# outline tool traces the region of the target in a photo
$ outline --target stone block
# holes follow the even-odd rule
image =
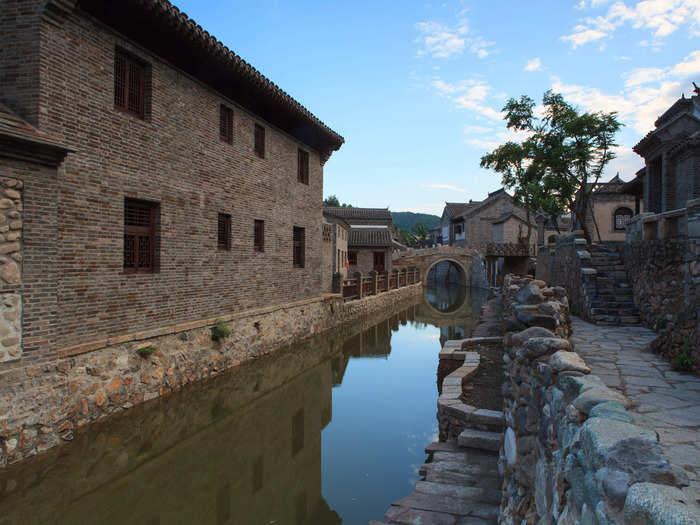
[[[554,337],[554,333],[544,327],[534,326],[511,335],[509,342],[513,347],[521,347],[530,339],[536,337]]]
[[[570,343],[567,340],[554,337],[537,337],[533,338],[530,338],[524,345],[522,349],[518,351],[516,355],[521,359],[532,359],[546,355],[552,354],[562,350],[568,351],[571,347]]]
[[[618,392],[605,387],[598,388],[591,388],[581,393],[574,399],[572,403],[577,409],[586,414],[588,414],[593,407],[599,404],[611,401],[617,402],[625,406],[629,406],[629,401],[625,396]]]
[[[645,450],[657,451],[658,445],[656,433],[628,423],[609,419],[597,418],[590,418],[582,424],[580,437],[582,454],[590,468],[596,469],[604,465],[609,466],[618,466],[620,456],[627,456],[628,451],[632,456],[636,453],[640,454]],[[621,470],[628,471],[629,466],[620,465]]]
[[[700,521],[700,510],[683,492],[674,487],[650,483],[635,483],[629,488],[624,507],[624,524],[677,525],[697,525]]]
[[[590,373],[590,370],[581,357],[576,352],[559,351],[550,356],[549,365],[557,372],[566,371],[575,371],[582,372],[586,374]]]
[[[530,305],[535,305],[544,302],[545,298],[541,291],[539,287],[531,283],[529,283],[520,290],[516,296],[516,301],[521,304]]]

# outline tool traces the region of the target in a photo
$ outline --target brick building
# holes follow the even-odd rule
[[[3,43],[0,62],[0,122],[0,175],[5,197],[1,202],[5,245],[1,262],[3,308],[22,321],[21,343],[0,352],[0,360],[18,364],[88,351],[133,332],[313,297],[321,294],[323,164],[344,140],[297,102],[165,0],[106,2],[95,0],[7,0],[2,3],[0,20]]]
[[[348,245],[350,226],[342,219],[326,213],[324,209],[323,218],[322,281],[322,288],[324,292],[328,293],[332,292],[333,276],[336,273],[340,273],[342,279],[347,278],[348,272]]]
[[[348,258],[350,273],[358,271],[365,273],[373,270],[379,272],[391,272],[392,232],[392,219],[391,212],[384,208],[329,207],[324,207],[324,216],[338,218],[349,224],[350,228],[348,243]]]

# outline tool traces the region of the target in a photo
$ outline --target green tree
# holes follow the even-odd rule
[[[543,97],[543,117],[535,117],[535,102],[525,94],[518,99],[510,99],[503,109],[507,128],[516,131],[525,132],[526,138],[522,143],[508,142],[481,158],[481,165],[501,173],[504,186],[514,190],[516,201],[533,211],[540,210],[555,218],[566,209],[570,210],[583,230],[587,241],[591,243],[592,237],[586,220],[589,209],[590,194],[602,175],[606,166],[615,156],[613,149],[618,145],[613,138],[621,126],[617,118],[617,113],[591,112],[582,113],[565,101],[562,95],[547,91]]]
[[[336,195],[335,194],[327,197],[323,201],[325,205],[333,207],[340,207],[341,205]]]
[[[419,222],[412,227],[411,232],[418,240],[426,240],[429,236],[429,230],[426,224]]]

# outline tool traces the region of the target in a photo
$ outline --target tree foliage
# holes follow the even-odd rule
[[[589,242],[593,239],[586,220],[589,209],[590,193],[601,177],[606,166],[615,156],[614,149],[617,145],[614,138],[621,125],[615,112],[581,112],[565,101],[562,95],[547,91],[543,97],[543,109],[541,118],[535,115],[535,101],[526,95],[508,101],[503,109],[507,128],[517,132],[524,132],[526,139],[519,143],[510,140],[481,158],[481,166],[501,173],[503,185],[513,191],[515,200],[529,211],[542,211],[554,219],[567,210],[572,212]]]
[[[421,222],[419,222],[412,227],[411,232],[417,240],[426,240],[429,236],[429,229],[427,225]]]
[[[352,207],[352,205],[345,203],[341,204],[339,200],[335,194],[334,194],[325,198],[323,202],[326,206],[335,207]]]

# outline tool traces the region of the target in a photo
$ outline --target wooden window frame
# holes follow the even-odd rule
[[[305,228],[294,226],[293,229],[293,267],[298,268],[305,268]]]
[[[220,104],[220,139],[224,142],[232,145],[233,139],[233,110],[229,107],[223,104]]]
[[[309,183],[309,153],[301,148],[298,148],[298,182],[308,185]]]
[[[256,219],[254,221],[254,251],[263,253],[265,250],[265,236],[264,231],[265,221]]]
[[[148,112],[150,89],[150,71],[148,63],[120,48],[115,48],[114,71],[114,106],[116,110],[136,117],[145,120]],[[135,87],[132,81],[133,77],[141,79]],[[132,96],[136,96],[136,102],[132,103]]]
[[[123,270],[125,274],[150,273],[156,273],[156,228],[157,212],[159,207],[159,203],[131,198],[124,198],[123,240]],[[148,225],[129,224],[129,216],[134,215],[136,210],[140,210],[148,216]],[[140,241],[145,238],[149,239],[148,256],[149,264],[145,265],[139,263],[142,253],[142,249]],[[128,251],[133,252],[131,258],[136,264],[127,266],[127,255]],[[132,251],[128,249],[128,237],[133,237]]]
[[[265,157],[265,129],[262,125],[255,123],[254,126],[254,152],[259,158],[264,159]]]
[[[357,265],[358,253],[358,251],[348,251],[347,255],[349,264],[355,266]]]
[[[231,251],[231,215],[224,213],[218,213],[217,220],[217,249],[223,251]]]

